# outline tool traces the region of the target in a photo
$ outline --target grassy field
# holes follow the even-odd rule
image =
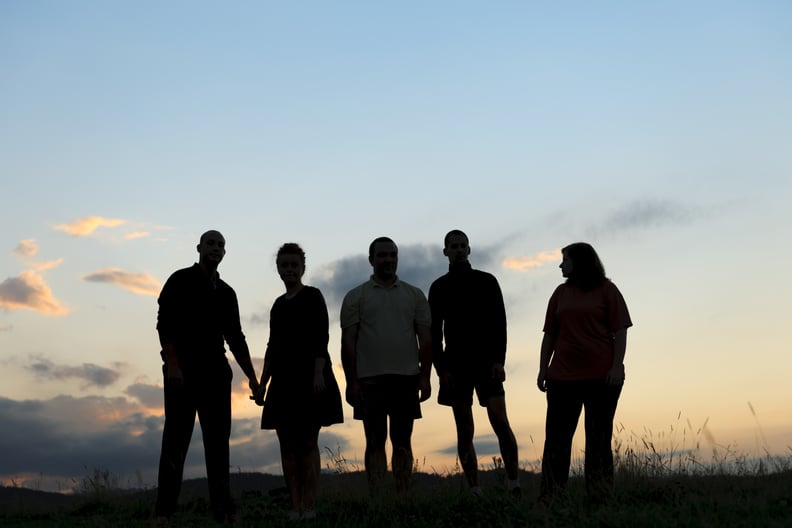
[[[566,495],[548,507],[536,504],[539,484],[538,463],[524,469],[521,478],[523,493],[520,499],[507,494],[501,461],[494,457],[481,476],[485,494],[480,498],[471,496],[458,469],[443,475],[416,469],[410,498],[398,502],[393,494],[373,501],[368,497],[365,475],[336,452],[326,450],[327,467],[322,476],[317,519],[290,523],[285,517],[290,505],[280,476],[251,473],[232,473],[232,487],[238,508],[238,527],[314,526],[319,527],[469,528],[480,527],[628,527],[632,528],[651,527],[792,527],[792,454],[782,457],[747,458],[727,448],[713,449],[706,463],[700,462],[700,447],[656,450],[651,434],[615,442],[616,498],[605,507],[588,504],[578,463],[573,471]],[[94,470],[83,478],[77,494],[68,496],[12,487],[0,488],[0,526],[5,528],[106,527],[151,527],[155,490],[124,490],[116,488],[114,479],[108,470]],[[178,527],[212,527],[204,479],[185,482],[180,511],[169,524]]]

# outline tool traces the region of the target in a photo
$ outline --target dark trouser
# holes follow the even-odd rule
[[[584,467],[586,486],[589,497],[595,500],[605,499],[612,493],[614,468],[611,444],[615,413],[622,386],[611,386],[602,381],[565,381],[547,380],[547,402],[546,435],[542,464],[541,496],[547,498],[562,490],[568,481],[573,436],[582,410],[585,406],[585,460]]]
[[[197,413],[201,426],[210,499],[214,517],[219,520],[232,513],[229,479],[229,442],[231,426],[231,370],[227,363],[224,370],[220,370],[199,379],[192,378],[183,385],[171,384],[165,377],[165,417],[158,477],[158,492],[155,510],[157,516],[170,516],[175,512],[182,483],[184,465],[192,434]]]

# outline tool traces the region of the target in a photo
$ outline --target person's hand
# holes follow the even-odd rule
[[[346,389],[345,394],[345,398],[348,404],[350,404],[353,408],[359,404],[361,396],[361,390],[359,382],[356,380],[348,380]]]
[[[316,371],[314,371],[313,388],[314,392],[317,393],[324,391],[326,387],[323,372],[322,370]]]
[[[431,395],[431,385],[430,381],[429,376],[420,376],[418,381],[419,399],[420,402],[423,402],[429,399]]]
[[[166,366],[167,378],[168,383],[174,385],[184,385],[184,377],[179,365],[177,361],[172,361],[168,362]]]
[[[615,365],[610,369],[606,376],[606,384],[613,386],[617,386],[623,384],[625,379],[625,372],[624,365],[622,362],[621,364]]]
[[[497,363],[492,365],[491,371],[491,375],[493,379],[500,382],[504,382],[506,378],[505,370],[502,364]]]
[[[258,381],[250,380],[249,384],[252,392],[250,399],[254,401],[258,406],[263,406],[265,398],[266,392],[266,383],[262,383]]]
[[[259,383],[257,379],[255,378],[250,378],[249,381],[249,386],[251,393],[251,399],[254,399],[259,390]]]
[[[546,368],[540,368],[540,370],[537,379],[537,385],[538,389],[542,392],[546,392],[547,388],[546,379]]]

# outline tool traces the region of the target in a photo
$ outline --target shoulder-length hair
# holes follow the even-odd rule
[[[610,280],[606,276],[604,267],[598,255],[594,249],[590,244],[583,242],[577,242],[562,248],[562,254],[566,255],[572,262],[572,270],[568,277],[566,282],[584,289],[591,289],[597,286],[606,280]]]

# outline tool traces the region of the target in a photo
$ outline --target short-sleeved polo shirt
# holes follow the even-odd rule
[[[419,350],[416,333],[416,325],[431,326],[431,319],[429,305],[423,292],[418,288],[397,278],[393,285],[387,286],[380,285],[372,279],[350,290],[344,298],[341,309],[340,320],[342,329],[359,324],[357,343],[357,372],[359,378],[363,378],[388,374],[415,375],[419,373]]]

